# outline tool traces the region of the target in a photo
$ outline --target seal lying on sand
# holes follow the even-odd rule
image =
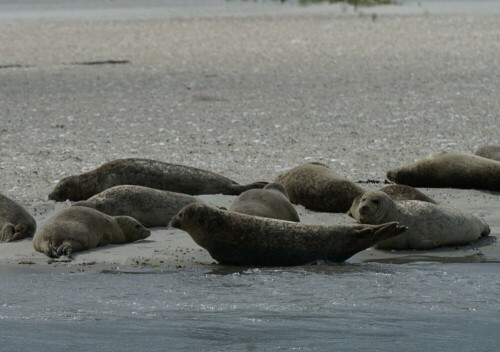
[[[276,182],[281,183],[286,188],[291,202],[297,204],[301,204],[312,210],[328,212],[346,212],[350,207],[354,199],[365,192],[362,188],[354,183],[343,178],[332,170],[326,165],[318,163],[308,163],[296,167],[288,171],[277,176]]]
[[[119,185],[136,185],[194,195],[203,194],[218,194],[237,195],[248,189],[262,188],[268,183],[264,182],[258,182],[246,185],[241,185],[227,178],[212,172],[191,167],[146,159],[135,159],[120,159],[108,162],[89,172],[80,175],[63,178],[49,195],[49,199],[57,201],[64,201],[68,199],[73,201],[84,200],[111,187]]]
[[[231,211],[249,215],[259,216],[269,218],[298,222],[300,221],[299,217],[295,209],[288,199],[288,195],[286,190],[280,183],[272,183],[265,186],[264,189],[257,189],[245,191],[234,200],[229,209]]]
[[[427,202],[434,204],[438,203],[433,199],[416,189],[410,186],[393,184],[395,185],[389,185],[378,190],[389,195],[391,199],[395,201],[404,200],[417,200]]]
[[[122,244],[144,239],[150,236],[150,231],[133,218],[126,216],[111,217],[103,213],[91,208],[75,206],[66,209],[58,213],[48,220],[41,230],[35,234],[33,241],[33,245],[36,250],[50,257],[59,257],[63,255],[69,256],[74,252],[80,251],[110,244]]]
[[[385,193],[379,191],[375,192],[369,192],[363,195],[357,208],[352,211],[353,217],[361,223],[374,224],[379,224],[391,221],[397,221],[407,226],[409,230],[398,236],[378,243],[376,247],[382,249],[429,249],[440,246],[451,246],[468,244],[490,233],[490,228],[483,220],[471,214],[466,213],[459,210],[425,202],[412,200],[395,202]]]
[[[0,242],[9,242],[23,239],[27,237],[33,237],[36,230],[36,222],[26,209],[16,202],[4,195],[0,194]]]
[[[489,146],[485,146],[478,149],[474,154],[488,159],[492,159],[498,161],[500,161],[500,146],[496,146],[493,145]]]
[[[213,258],[222,264],[235,265],[270,266],[279,266],[302,265],[317,260],[324,260],[342,262],[356,253],[369,247],[380,241],[393,237],[404,231],[406,227],[400,225],[396,222],[380,225],[329,226],[319,225],[307,225],[299,223],[251,216],[223,210],[199,204],[190,204],[182,209],[171,221],[171,226],[188,232],[195,242],[207,250]]]
[[[128,215],[141,222],[144,226],[149,227],[168,226],[171,219],[176,214],[185,206],[191,203],[203,203],[202,201],[193,196],[167,191],[159,190],[141,186],[125,185],[120,185],[108,189],[92,197],[85,201],[80,201],[73,204],[73,206],[83,206],[93,208],[111,216]]]
[[[445,152],[433,154],[425,158],[387,172],[387,178],[395,183],[407,185],[415,187],[429,187],[485,189],[495,191],[500,191],[500,162],[493,160],[484,158],[474,155],[450,153]]]
[[[391,199],[395,201],[412,200],[416,200],[437,204],[437,202],[431,198],[414,188],[409,186],[401,185],[389,185],[378,190],[389,195]],[[353,217],[353,211],[358,208],[362,195],[355,197],[350,209],[348,210],[347,215]]]

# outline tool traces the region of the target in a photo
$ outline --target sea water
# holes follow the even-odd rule
[[[2,274],[0,290],[0,351],[15,351],[69,349],[73,351],[170,351],[189,350],[212,351],[261,351],[265,350],[340,351],[497,351],[500,337],[500,264],[452,264],[418,263],[400,265],[371,263],[362,264],[320,265],[286,268],[234,269],[215,265],[204,269],[184,269],[165,271],[106,272],[93,274]]]

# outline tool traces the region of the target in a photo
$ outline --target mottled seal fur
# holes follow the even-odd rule
[[[113,187],[93,196],[87,200],[74,203],[73,206],[84,206],[96,209],[108,215],[115,216],[125,215],[130,216],[139,221],[146,227],[168,226],[171,219],[176,214],[185,206],[191,203],[202,203],[202,201],[193,196],[174,192],[160,190],[141,186],[127,185],[121,185]]]
[[[74,206],[66,209],[56,214],[46,222],[40,231],[36,233],[33,239],[33,245],[36,250],[50,257],[59,257],[62,255],[70,256],[74,252],[80,251],[110,244],[123,244],[139,240],[144,239],[150,236],[150,231],[136,220],[128,216],[120,216],[112,217],[89,207]]]
[[[276,181],[284,186],[288,192],[290,201],[295,204],[301,204],[310,209],[318,211],[329,212],[346,212],[350,207],[354,199],[365,192],[361,187],[352,182],[345,179],[336,173],[327,166],[319,163],[308,163],[296,167],[288,171],[277,176]]]
[[[492,159],[498,161],[500,161],[500,146],[497,146],[492,145],[488,146],[485,146],[478,149],[474,154],[488,159]]]
[[[410,200],[416,200],[437,204],[435,200],[429,197],[418,190],[412,187],[404,185],[389,185],[378,190],[389,195],[391,199],[395,201]],[[347,215],[353,217],[352,212],[358,208],[362,195],[355,197],[350,209],[348,210]]]
[[[32,215],[21,205],[4,195],[0,194],[0,242],[9,242],[23,239],[27,237],[33,237],[36,230],[36,222]]]
[[[276,183],[272,183],[261,189],[256,189],[245,191],[234,200],[229,209],[231,211],[249,215],[259,216],[269,218],[298,222],[300,221],[297,212],[289,200],[287,192],[283,185]]]
[[[357,209],[353,210],[353,217],[361,223],[379,224],[391,221],[397,221],[409,227],[405,233],[378,243],[376,247],[382,249],[418,249],[422,250],[442,246],[451,246],[468,244],[490,233],[490,229],[485,221],[473,215],[459,210],[425,202],[413,200],[394,202],[386,193],[378,192],[369,192],[363,195]]]
[[[132,159],[120,159],[108,162],[97,168],[81,175],[65,177],[60,181],[49,195],[49,199],[57,201],[64,201],[68,199],[74,201],[85,200],[111,187],[119,185],[136,185],[192,195],[205,194],[218,194],[237,195],[248,189],[262,188],[268,183],[264,182],[257,182],[246,185],[241,185],[225,177],[212,172],[187,166],[146,159]]]
[[[190,204],[182,209],[170,222],[173,227],[186,231],[198,245],[206,249],[215,260],[222,264],[252,266],[279,266],[302,265],[318,260],[325,260],[337,262],[344,261],[356,253],[377,243],[397,235],[407,229],[396,222],[380,225],[359,225],[343,226],[307,225],[299,223],[253,216],[231,212],[200,204]]]
[[[474,155],[442,152],[434,154],[404,166],[391,170],[387,172],[387,178],[395,183],[407,185],[415,187],[440,187],[444,188],[483,189],[495,191],[500,191],[500,162]]]

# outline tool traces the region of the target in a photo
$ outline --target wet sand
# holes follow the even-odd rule
[[[500,103],[498,99],[500,24],[499,15],[392,14],[367,16],[358,12],[342,13],[307,9],[300,11],[253,12],[220,16],[173,16],[162,18],[71,20],[58,17],[0,21],[0,147],[0,192],[26,206],[41,227],[48,216],[67,205],[46,200],[49,193],[62,177],[87,171],[115,158],[142,157],[199,167],[220,173],[242,183],[273,179],[279,172],[308,161],[322,161],[352,181],[384,181],[387,170],[440,150],[471,152],[484,144],[499,144]],[[183,232],[169,229],[155,229],[149,240],[123,246],[111,246],[77,254],[74,263],[48,263],[48,258],[33,250],[30,240],[0,245],[0,270],[8,272],[27,271],[99,271],[103,269],[130,268],[160,269],[211,265],[214,261]],[[500,255],[496,240],[500,233],[500,194],[473,190],[421,189],[441,203],[460,208],[485,218],[491,228],[491,236],[471,246],[423,251],[393,252],[366,250],[349,261],[499,261]],[[316,213],[297,207],[303,223],[348,223],[353,221],[343,214]],[[204,196],[216,206],[230,203],[230,196]],[[367,190],[383,185],[362,184]]]

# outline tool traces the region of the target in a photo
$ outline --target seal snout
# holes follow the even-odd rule
[[[182,211],[181,211],[173,217],[169,223],[169,227],[178,228],[176,229],[181,229],[182,222],[181,220],[183,216],[184,216]]]

